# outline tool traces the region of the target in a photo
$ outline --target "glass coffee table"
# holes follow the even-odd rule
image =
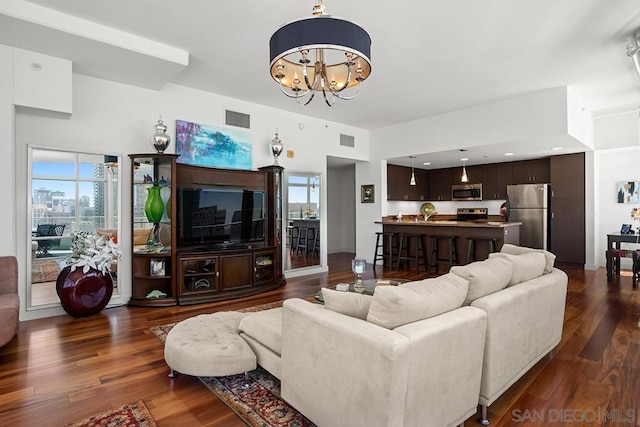
[[[410,281],[406,279],[392,278],[385,278],[381,279],[363,279],[364,289],[354,289],[354,282],[348,283],[340,283],[334,286],[328,287],[329,289],[338,290],[343,290],[349,292],[359,293],[367,295],[373,295],[377,286],[396,286]],[[323,303],[322,292],[318,291],[315,295],[315,299]]]

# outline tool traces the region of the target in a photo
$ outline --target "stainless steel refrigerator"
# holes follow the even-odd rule
[[[549,218],[550,188],[549,184],[520,184],[507,186],[507,220],[511,222],[522,222],[520,229],[520,245],[533,248],[544,249],[548,249],[549,243]]]

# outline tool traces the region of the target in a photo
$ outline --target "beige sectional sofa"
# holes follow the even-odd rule
[[[548,252],[504,244],[501,253],[494,254],[487,260],[453,268],[444,276],[394,287],[378,287],[372,297],[323,289],[324,306],[299,299],[286,300],[282,308],[249,314],[240,323],[241,334],[255,352],[259,364],[281,379],[282,397],[319,426],[447,426],[459,424],[476,412],[478,403],[482,406],[483,423],[487,423],[487,406],[491,404],[559,342],[562,330],[567,283],[567,275],[553,266],[555,257]]]

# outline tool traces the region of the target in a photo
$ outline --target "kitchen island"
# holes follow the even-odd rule
[[[505,243],[519,245],[520,237],[520,228],[521,222],[483,221],[432,220],[426,221],[421,219],[409,218],[401,220],[391,219],[387,217],[380,221],[376,221],[376,224],[382,224],[384,232],[401,233],[420,233],[426,235],[427,253],[430,264],[432,248],[430,236],[434,235],[443,236],[457,236],[455,241],[459,264],[466,264],[468,253],[468,238],[489,239],[496,239],[496,250],[500,250]],[[477,242],[476,247],[475,260],[483,260],[488,258],[489,250],[488,244],[484,242]],[[439,248],[441,254],[447,253],[447,249],[443,246]]]

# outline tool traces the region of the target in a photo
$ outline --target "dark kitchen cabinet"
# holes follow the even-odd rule
[[[586,240],[585,197],[585,160],[584,153],[566,155],[550,157],[551,206],[550,249],[556,256],[556,262],[560,264],[581,265],[585,263]]]
[[[406,201],[423,201],[428,200],[428,171],[421,169],[414,169],[414,173],[416,184],[415,186],[410,185],[412,169],[409,167],[387,164],[387,200]]]
[[[410,169],[402,166],[387,164],[387,200],[408,200],[409,194]]]
[[[506,199],[506,187],[512,183],[512,163],[499,163],[497,164],[489,164],[483,165],[482,175],[483,193],[483,200],[501,200]]]
[[[420,201],[424,201],[429,200],[428,196],[429,190],[429,172],[423,169],[419,169],[415,168],[414,173],[416,182],[416,186],[411,186],[410,192],[411,200]]]
[[[451,188],[453,181],[452,174],[453,176],[453,168],[449,168],[445,169],[437,169],[429,171],[429,200],[436,201],[451,201]],[[462,172],[461,168],[456,168],[461,174]]]
[[[512,183],[515,184],[540,183],[546,183],[550,182],[550,162],[549,158],[543,158],[541,159],[537,159],[513,162],[512,163]]]

